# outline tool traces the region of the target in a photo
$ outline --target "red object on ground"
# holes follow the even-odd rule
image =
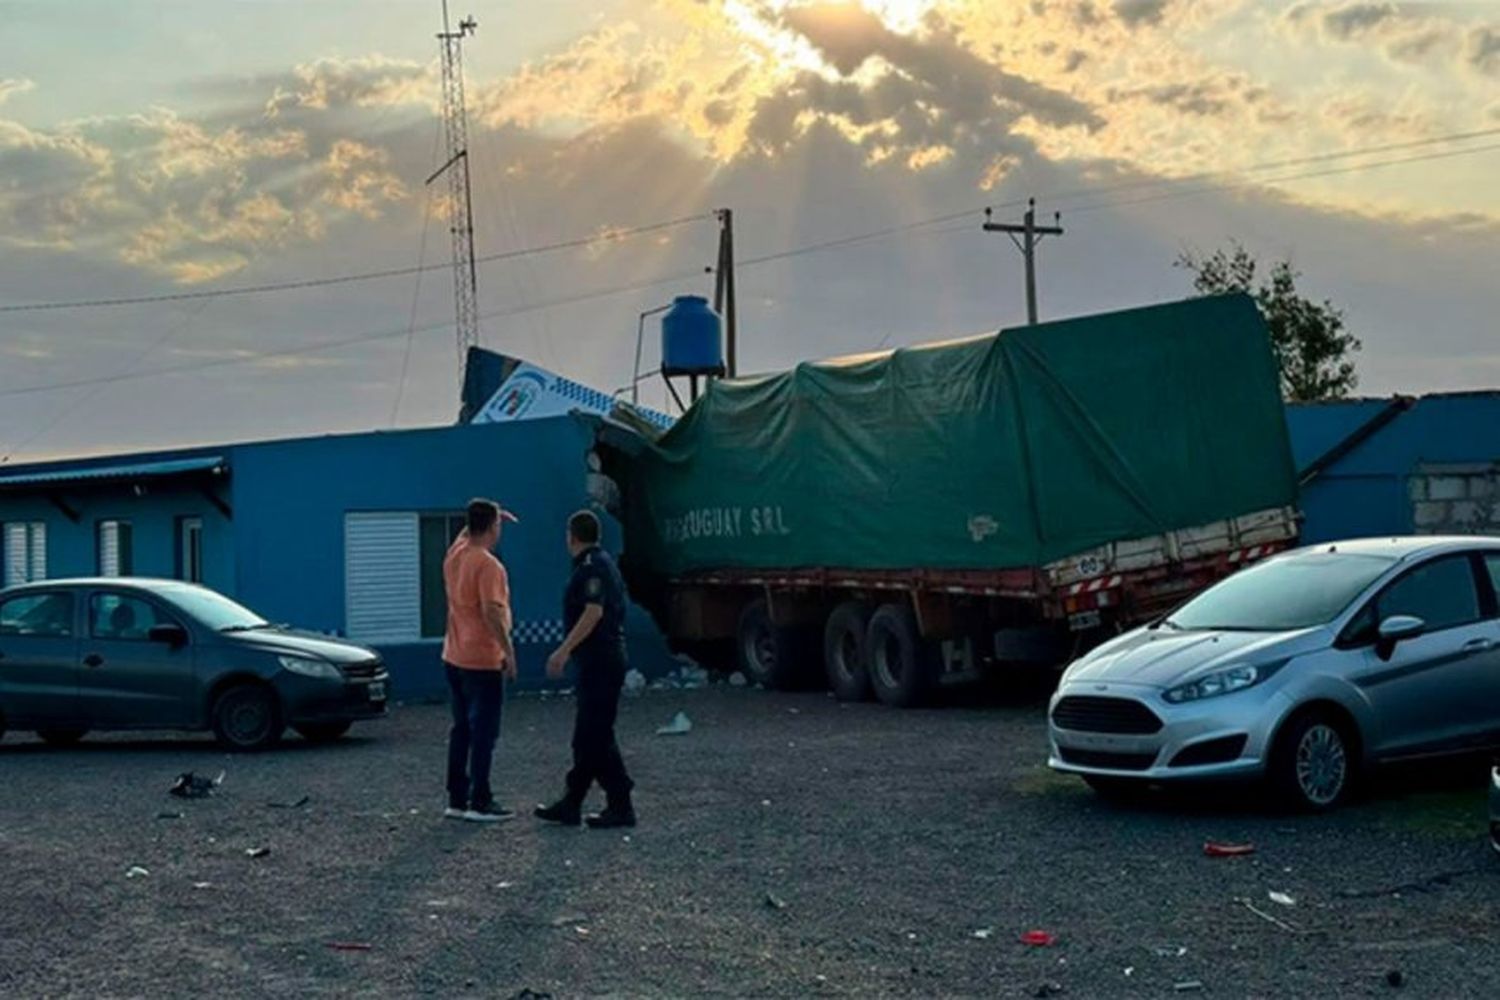
[[[1255,848],[1253,844],[1246,843],[1242,844],[1232,844],[1209,841],[1204,843],[1203,852],[1207,857],[1232,857],[1249,855],[1255,853]]]
[[[330,950],[357,952],[367,952],[372,950],[373,946],[367,943],[351,942],[329,942],[327,946]]]
[[[1021,942],[1028,945],[1039,947],[1046,947],[1054,945],[1057,940],[1056,935],[1044,930],[1029,930],[1021,935]]]

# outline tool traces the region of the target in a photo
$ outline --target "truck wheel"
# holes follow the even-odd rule
[[[744,607],[739,619],[736,644],[739,666],[751,682],[774,690],[788,690],[801,687],[810,653],[804,630],[775,626],[771,620],[767,600],[759,599]]]
[[[248,682],[233,685],[221,693],[214,702],[211,714],[212,726],[218,740],[225,749],[233,751],[256,751],[270,748],[280,739],[284,726],[279,705],[275,693],[263,683]]]
[[[914,613],[905,604],[885,604],[871,616],[866,637],[866,661],[873,690],[878,700],[893,707],[912,707],[921,703],[931,690],[937,671],[932,647],[920,636]]]
[[[866,653],[866,639],[872,610],[862,601],[848,601],[837,606],[830,615],[824,630],[824,661],[830,687],[839,701],[861,701],[869,698],[871,689]]]

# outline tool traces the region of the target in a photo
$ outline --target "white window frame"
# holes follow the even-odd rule
[[[46,544],[47,540],[46,523],[41,521],[19,521],[6,523],[0,536],[3,545],[4,567],[3,586],[8,587],[47,579]]]
[[[421,641],[421,608],[420,513],[413,511],[345,512],[345,633],[348,638],[367,643],[416,643]]]

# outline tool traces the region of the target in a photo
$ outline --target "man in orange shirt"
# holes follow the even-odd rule
[[[444,816],[476,822],[494,823],[514,817],[514,812],[495,805],[490,782],[493,752],[499,736],[505,679],[517,676],[517,664],[511,637],[512,620],[507,572],[492,551],[500,540],[502,520],[517,520],[492,500],[476,499],[467,504],[466,523],[442,564],[449,613],[442,655],[451,695],[453,723],[450,733],[447,772],[448,805]]]

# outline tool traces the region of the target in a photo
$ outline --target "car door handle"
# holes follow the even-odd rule
[[[98,654],[88,654],[83,660],[84,665],[91,668],[95,668],[103,665],[104,659]]]
[[[1491,649],[1494,645],[1493,641],[1487,638],[1481,637],[1477,637],[1466,642],[1462,647],[1464,651],[1471,652],[1485,651]]]

